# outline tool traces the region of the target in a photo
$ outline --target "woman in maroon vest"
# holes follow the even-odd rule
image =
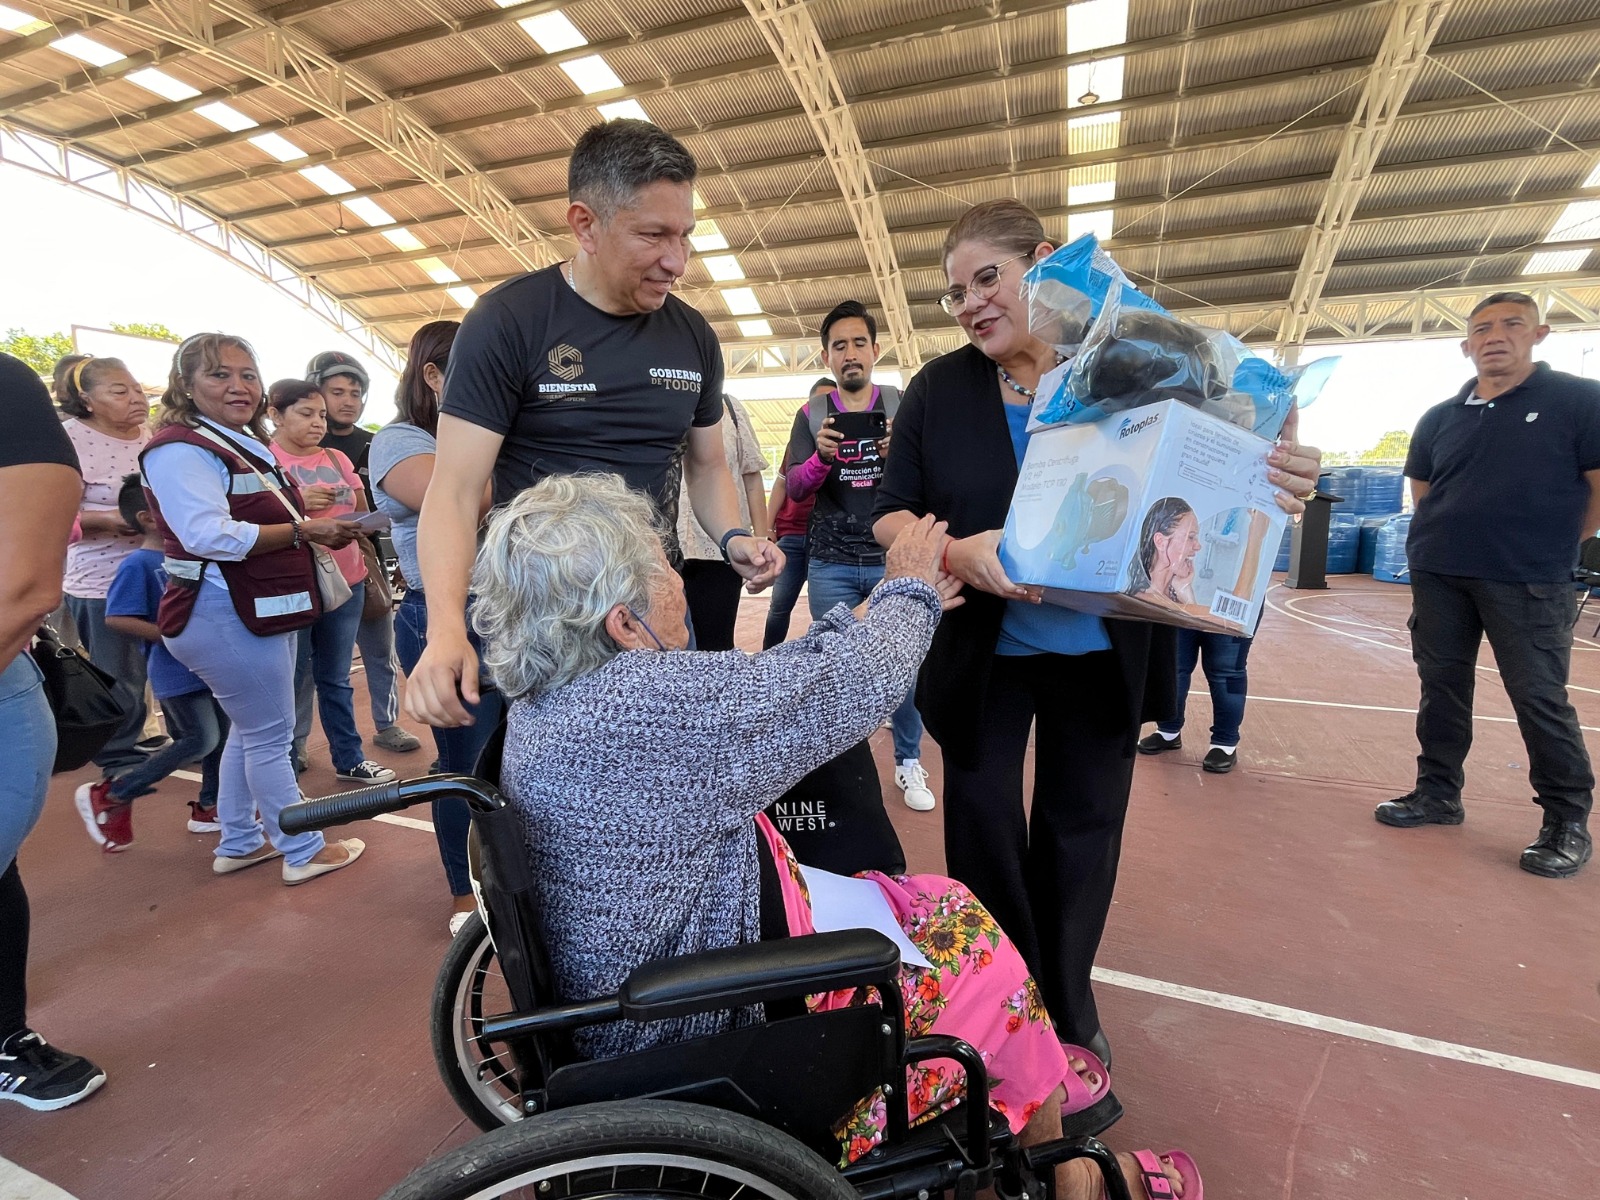
[[[349,520],[307,519],[298,490],[278,469],[260,424],[263,391],[253,351],[242,338],[202,333],[179,345],[161,407],[158,429],[141,458],[147,491],[163,537],[168,584],[157,615],[164,642],[175,657],[204,680],[233,723],[221,763],[218,814],[224,832],[212,866],[222,875],[282,856],[284,883],[297,884],[353,863],[365,846],[355,838],[326,846],[320,833],[287,836],[278,825],[281,809],[300,798],[289,754],[294,722],[295,631],[312,623],[321,611],[311,544],[337,548],[350,543],[357,530]]]

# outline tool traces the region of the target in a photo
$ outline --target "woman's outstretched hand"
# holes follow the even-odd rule
[[[928,515],[905,527],[886,553],[885,579],[913,577],[923,579],[939,594],[943,609],[947,611],[963,602],[960,594],[962,581],[943,569],[944,552],[950,541],[947,532],[947,524]]]

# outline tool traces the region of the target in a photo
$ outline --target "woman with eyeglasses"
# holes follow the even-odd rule
[[[410,675],[427,645],[427,608],[417,556],[418,515],[434,470],[438,417],[449,354],[461,324],[444,319],[421,326],[413,335],[397,393],[397,417],[374,436],[368,458],[376,508],[392,519],[391,535],[406,588],[395,615],[396,646],[403,670]],[[471,817],[465,801],[455,797],[433,802],[433,825],[453,904],[447,927],[453,937],[475,909],[466,850]],[[471,774],[482,747],[501,721],[503,702],[490,681],[480,680],[480,702],[466,705],[475,722],[464,726],[432,729],[439,771]],[[487,514],[492,499],[486,489],[480,508],[480,519]],[[475,651],[480,647],[469,626]]]
[[[1026,444],[1025,424],[1039,378],[1062,360],[1056,349],[1031,333],[1021,280],[1029,265],[1054,251],[1037,214],[1009,198],[970,208],[949,231],[942,252],[949,288],[939,300],[968,336],[969,345],[926,364],[905,390],[895,430],[895,448],[878,495],[874,533],[887,547],[906,526],[927,513],[949,523],[948,571],[965,583],[967,603],[941,621],[918,682],[917,705],[943,754],[947,870],[971,888],[1023,951],[1062,1039],[1111,1060],[1089,979],[1112,897],[1141,721],[1166,718],[1175,707],[1175,648],[1172,628],[1125,620],[1110,620],[1040,603],[1041,592],[1008,579],[996,553]],[[1321,452],[1295,445],[1293,416],[1268,464],[1280,508],[1298,514],[1317,479]],[[1031,730],[1036,748],[1031,817],[1023,804],[1024,760]]]

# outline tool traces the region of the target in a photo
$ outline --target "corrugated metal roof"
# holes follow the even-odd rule
[[[1103,47],[1095,73],[1064,70],[1069,25],[1063,5],[996,0],[1000,14],[977,0],[817,0],[810,5],[868,155],[916,328],[949,339],[952,327],[936,306],[943,228],[972,202],[1012,195],[1038,208],[1052,236],[1067,234],[1068,167],[1091,164],[1112,185],[1117,253],[1131,273],[1173,283],[1155,292],[1187,305],[1274,301],[1288,293],[1392,7],[1384,0],[1128,0],[1128,45]],[[1600,159],[1600,0],[1456,0],[1395,124],[1327,285],[1330,291],[1405,289],[1445,276],[1472,281],[1515,276],[1521,261],[1495,252],[1543,237]],[[834,169],[754,19],[730,0],[575,0],[562,9],[653,119],[683,136],[707,170],[697,187],[750,277],[782,281],[755,286],[780,338],[793,335],[845,293],[881,306]],[[0,120],[66,139],[194,196],[307,271],[322,269],[355,309],[403,342],[407,317],[454,310],[409,257],[287,164],[193,111],[199,102],[172,104],[127,80],[115,66],[88,82],[78,61],[44,46],[17,52],[0,32]],[[452,153],[488,172],[482,185],[522,205],[525,218],[565,246],[565,152],[596,117],[596,103],[493,0],[432,0],[426,9],[371,0],[304,0],[289,25],[443,134]],[[160,67],[279,134],[364,192],[466,279],[491,279],[516,270],[516,255],[442,189],[420,183],[403,160],[383,150],[375,112],[339,121],[314,110],[290,87],[262,86],[260,39],[235,43],[259,67],[251,74],[203,57],[164,54]],[[152,49],[160,39],[114,20],[93,29],[93,38],[123,54]],[[1079,87],[1107,91],[1091,132],[1069,130]],[[738,337],[702,262],[684,283]],[[74,16],[64,0],[15,0],[52,18]]]

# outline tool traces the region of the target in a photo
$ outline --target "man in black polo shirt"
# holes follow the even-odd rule
[[[737,493],[725,459],[721,434],[723,371],[719,341],[702,315],[669,293],[687,268],[697,165],[683,144],[648,122],[620,119],[592,127],[579,138],[570,161],[568,224],[578,248],[572,260],[511,279],[478,298],[452,346],[438,428],[434,471],[419,520],[418,555],[428,607],[427,645],[406,689],[406,708],[413,717],[444,728],[471,723],[461,700],[477,701],[478,662],[467,637],[464,617],[482,492],[492,477],[496,505],[548,475],[590,470],[614,473],[650,497],[668,532],[676,525],[680,465],[695,517],[752,591],[768,586],[783,567],[782,551],[742,528]],[[668,557],[680,563],[674,538],[668,533]],[[671,642],[688,632],[659,630]]]
[[[1572,579],[1579,543],[1600,528],[1600,385],[1533,362],[1533,349],[1549,332],[1530,296],[1507,291],[1484,298],[1472,312],[1463,351],[1477,367],[1477,377],[1455,397],[1425,412],[1413,436],[1405,469],[1416,508],[1407,544],[1412,583],[1412,646],[1421,681],[1417,783],[1411,794],[1377,806],[1376,820],[1397,827],[1462,823],[1463,766],[1472,738],[1472,702],[1480,643],[1487,635],[1529,754],[1529,778],[1545,816],[1539,838],[1521,854],[1522,869],[1548,878],[1575,875],[1593,853],[1587,826],[1595,778],[1566,689],[1577,600]]]

